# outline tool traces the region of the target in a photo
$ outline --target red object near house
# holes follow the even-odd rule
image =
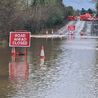
[[[81,15],[80,16],[80,20],[86,21],[90,21],[92,17],[92,15],[88,13],[85,14]]]
[[[71,21],[76,21],[77,19],[77,17],[75,16],[68,16],[68,20]]]

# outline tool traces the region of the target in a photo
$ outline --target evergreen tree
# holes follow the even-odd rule
[[[87,11],[83,8],[82,7],[81,14],[81,15],[86,13]]]
[[[89,8],[87,11],[88,13],[93,14],[93,10]]]

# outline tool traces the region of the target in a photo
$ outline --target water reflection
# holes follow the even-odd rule
[[[9,78],[10,78],[10,80],[15,80],[18,81],[19,80],[20,81],[20,80],[27,80],[29,76],[29,65],[27,61],[27,56],[18,56],[18,57],[14,57],[14,56],[12,56],[12,61],[11,62],[9,62]],[[22,59],[24,58],[24,61]],[[22,60],[22,61],[21,61]]]

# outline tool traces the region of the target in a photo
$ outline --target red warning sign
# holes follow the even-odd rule
[[[30,42],[31,38],[30,37],[31,33],[29,32],[10,32],[9,42],[9,46],[12,47],[30,47]]]
[[[75,29],[75,25],[69,25],[68,28],[69,31],[74,31]]]

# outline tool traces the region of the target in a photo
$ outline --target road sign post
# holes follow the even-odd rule
[[[23,53],[21,53],[27,55],[27,47],[30,47],[31,37],[30,38],[31,34],[30,32],[10,32],[9,43],[9,47],[12,47],[12,50],[14,48],[15,50],[15,47],[24,47],[25,48],[25,52]],[[17,52],[14,53],[17,54]],[[20,55],[20,54],[19,53],[19,55]]]

